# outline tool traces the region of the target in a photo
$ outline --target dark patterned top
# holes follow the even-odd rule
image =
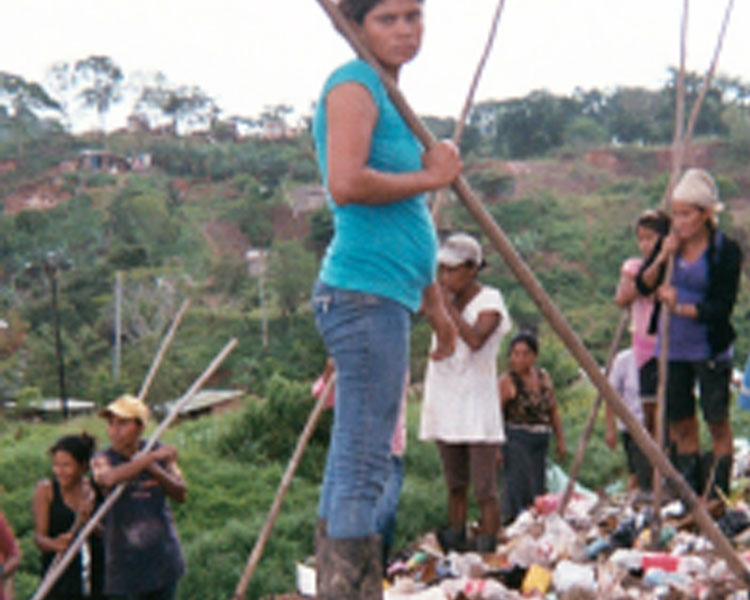
[[[526,389],[520,376],[512,371],[507,372],[516,388],[516,395],[504,404],[504,415],[506,425],[517,426],[536,426],[540,425],[551,426],[552,416],[551,409],[553,398],[553,390],[548,384],[548,378],[545,371],[535,366],[540,388],[535,394]]]
[[[171,512],[167,503],[164,489],[153,476],[145,470],[127,484],[125,491],[105,517],[105,592],[109,595],[141,594],[158,590],[177,581],[185,573],[185,565]],[[130,460],[109,447],[101,453],[112,468]]]

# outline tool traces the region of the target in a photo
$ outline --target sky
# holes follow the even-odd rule
[[[0,69],[43,83],[48,68],[56,61],[74,61],[96,53],[111,56],[126,73],[162,71],[172,84],[198,85],[218,102],[225,115],[257,116],[266,105],[291,104],[299,114],[309,113],[327,73],[353,55],[315,0],[3,0],[0,21]],[[679,31],[683,0],[506,0],[494,47],[476,94],[476,101],[524,96],[532,90],[546,89],[554,93],[570,94],[576,87],[610,89],[618,85],[659,88],[667,79],[667,67],[679,63]],[[425,0],[425,35],[420,55],[402,70],[401,87],[418,114],[458,117],[487,36],[498,0]],[[709,66],[726,5],[724,0],[693,0],[690,4],[687,65],[690,70],[704,72]],[[738,0],[735,6],[719,64],[719,72],[750,81],[750,1]]]

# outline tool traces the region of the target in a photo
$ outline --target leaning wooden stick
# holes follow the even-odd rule
[[[672,167],[667,188],[662,199],[662,209],[668,212],[670,199],[680,174],[684,152],[684,119],[685,89],[684,85],[686,66],[687,29],[689,10],[689,0],[684,0],[680,39],[680,66],[677,79],[675,119],[672,153]],[[655,431],[656,443],[663,451],[665,447],[664,431],[665,419],[665,403],[669,342],[670,316],[668,308],[663,305],[659,321],[659,328],[661,339],[661,345],[658,363],[658,373],[655,415]],[[662,477],[658,471],[654,469],[652,482],[653,494],[653,506],[652,539],[655,545],[659,543],[661,536]],[[671,281],[673,269],[673,261],[671,257],[667,262],[665,280],[667,284]]]
[[[493,45],[501,15],[505,4],[505,0],[499,0],[498,4],[496,8],[488,37],[481,57],[476,69],[466,98],[460,115],[456,123],[456,128],[452,140],[456,145],[460,145],[466,122],[474,101],[474,97],[483,71]]]
[[[731,569],[746,585],[750,586],[750,571],[698,501],[696,496],[655,443],[649,434],[627,408],[601,371],[598,365],[539,282],[512,245],[505,234],[475,195],[463,176],[459,176],[452,186],[470,213],[535,303],[542,314],[616,414],[622,420],[635,442],[654,465],[672,485],[689,510],[694,512],[696,522]],[[329,16],[337,29],[342,33],[358,54],[377,71],[397,109],[423,145],[429,149],[438,142],[410,107],[391,77],[385,73],[332,0],[316,0]]]
[[[558,509],[559,515],[563,516],[573,493],[580,469],[582,465],[585,452],[593,431],[603,399],[602,395],[598,394],[594,404],[591,409],[582,435],[579,440],[574,460],[569,473],[569,479]],[[609,375],[629,318],[630,312],[627,308],[622,310],[621,316],[605,362],[605,375]]]
[[[464,129],[470,111],[473,105],[474,97],[483,71],[493,45],[502,12],[505,4],[505,0],[499,0],[493,18],[489,34],[481,57],[476,69],[466,98],[461,112],[456,122],[456,126],[452,140],[457,146],[460,146]],[[441,212],[446,200],[446,190],[439,190],[436,194],[436,198],[432,210],[432,218],[437,227]]]
[[[147,395],[154,378],[160,366],[164,356],[180,324],[183,317],[190,305],[190,300],[186,298],[183,302],[175,316],[169,329],[166,335],[165,335],[139,391],[138,398],[143,401]]]
[[[307,445],[312,435],[325,406],[326,401],[335,382],[335,373],[326,384],[311,412],[304,428],[299,438],[295,449],[284,474],[262,529],[255,543],[236,588],[233,598],[235,600],[243,600],[250,582],[270,535],[276,519],[281,508],[283,500],[291,484],[292,479]]]
[[[57,580],[73,559],[94,529],[122,494],[127,484],[121,482],[107,497],[81,531],[78,536],[65,552],[56,569],[50,569],[31,600],[42,600],[49,592]],[[224,347],[178,402],[172,408],[170,412],[153,433],[142,450],[138,454],[150,451],[166,429],[174,422],[182,408],[186,406],[205,383],[214,373],[237,344],[237,339],[232,339]]]
[[[734,0],[729,0],[726,9],[720,32],[710,66],[705,75],[702,84],[699,94],[691,110],[685,130],[681,151],[682,153],[681,161],[683,160],[689,148],[696,123],[705,97],[709,89],[718,64],[718,61],[721,51],[733,8]]]

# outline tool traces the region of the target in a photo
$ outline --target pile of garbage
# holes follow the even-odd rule
[[[665,505],[661,512],[660,540],[656,545],[652,542],[653,509],[649,503],[636,503],[628,496],[594,498],[577,494],[568,506],[564,518],[556,513],[561,494],[550,494],[536,499],[534,507],[524,512],[504,531],[495,553],[482,555],[472,552],[443,554],[434,534],[428,534],[388,567],[386,600],[520,600],[524,598],[543,598],[547,600],[626,599],[748,599],[748,591],[729,569],[725,561],[714,552],[712,545],[697,529],[679,500]],[[719,526],[735,545],[742,559],[750,564],[750,507],[742,499],[730,506],[715,502],[712,507],[715,513],[724,513],[718,519]]]

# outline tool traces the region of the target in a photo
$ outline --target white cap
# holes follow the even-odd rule
[[[482,248],[476,239],[465,233],[455,233],[448,237],[439,249],[437,259],[439,264],[453,267],[470,262],[477,266],[483,265]]]

